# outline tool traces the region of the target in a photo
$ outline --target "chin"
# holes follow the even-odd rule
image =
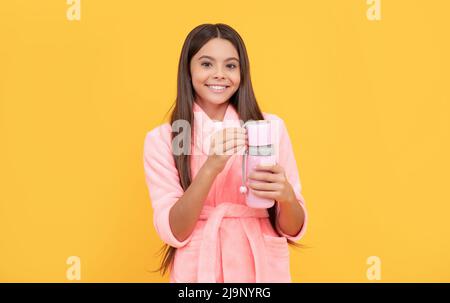
[[[211,101],[209,102],[216,104],[216,105],[220,105],[225,103],[230,99],[229,98],[218,100],[210,99]]]
[[[220,105],[227,102],[229,100],[230,96],[209,96],[208,94],[208,96],[201,98],[204,100],[208,102],[216,105]]]

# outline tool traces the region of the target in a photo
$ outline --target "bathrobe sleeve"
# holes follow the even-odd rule
[[[287,129],[283,120],[275,116],[277,121],[279,132],[279,154],[278,163],[284,168],[286,176],[294,191],[298,202],[303,209],[305,216],[303,225],[297,235],[293,236],[288,235],[282,232],[280,227],[278,218],[280,211],[278,202],[276,204],[276,212],[277,218],[276,223],[276,227],[279,233],[288,239],[294,241],[298,241],[305,234],[308,218],[304,197],[303,197],[301,192],[302,188],[297,167],[297,164],[289,135]]]
[[[172,207],[184,193],[184,191],[181,186],[178,171],[176,168],[172,152],[171,135],[171,129],[170,124],[166,123],[148,132],[145,138],[144,147],[144,162],[145,178],[148,188],[153,209],[153,217],[154,225],[158,234],[163,241],[169,245],[178,248],[187,244],[192,236],[192,234],[182,242],[177,239],[172,232],[169,222],[169,212]]]

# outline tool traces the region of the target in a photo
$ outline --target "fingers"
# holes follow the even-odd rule
[[[248,184],[251,189],[263,191],[278,191],[282,190],[282,185],[278,183],[257,182],[249,182],[249,184]]]
[[[276,174],[280,173],[284,173],[284,171],[283,167],[278,164],[272,165],[261,165],[261,164],[256,166],[256,169],[262,171],[269,171]]]
[[[244,128],[240,127],[228,127],[230,128],[225,128],[217,132],[221,132],[223,136],[230,135],[228,134],[237,133],[244,134],[248,131]]]
[[[226,128],[217,132],[213,136],[213,140],[212,144],[214,149],[214,154],[232,154],[236,151],[239,151],[244,149],[247,143],[247,139],[246,130],[243,128]]]
[[[282,182],[284,181],[281,175],[271,173],[271,172],[254,171],[248,175],[249,179],[261,181],[272,182]]]
[[[246,134],[246,129],[242,128],[225,128],[225,129],[218,131],[214,134],[214,139],[218,142],[225,142],[231,140],[238,139],[238,138],[242,139],[247,137]]]
[[[244,139],[237,139],[235,140],[230,140],[225,142],[224,147],[224,151],[226,152],[234,149],[238,149],[246,145],[246,140]]]
[[[230,140],[224,143],[220,144],[215,147],[215,150],[216,154],[221,154],[230,155],[234,153],[234,152],[245,148],[246,146],[246,140],[244,139],[238,139],[236,140]]]
[[[254,194],[259,197],[264,198],[270,199],[277,200],[278,196],[279,196],[277,192],[271,191],[270,191],[252,190],[253,194]]]
[[[246,148],[247,140],[244,138],[238,138],[240,139],[229,140],[225,142],[216,142],[212,143],[212,148],[214,151],[214,153],[219,155],[224,154],[232,154],[233,152],[234,151],[239,150],[243,148]]]

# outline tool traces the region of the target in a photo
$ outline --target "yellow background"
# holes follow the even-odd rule
[[[67,4],[65,0],[26,1],[2,1],[0,8],[0,281],[66,282],[67,257],[81,257],[81,282],[100,281],[148,282],[169,280],[148,272],[160,263],[156,252],[162,244],[153,227],[151,206],[144,178],[142,154],[145,134],[160,123],[175,98],[177,65],[182,44],[189,31],[199,24],[223,22],[232,26],[242,35],[249,53],[253,86],[263,111],[277,114],[285,120],[293,143],[310,219],[307,233],[301,242],[311,247],[300,251],[291,249],[291,271],[294,282],[367,282],[368,256],[379,256],[381,263],[381,282],[415,281],[419,282],[450,281],[450,205],[449,178],[450,116],[449,1],[382,0],[380,21],[368,21],[366,0],[274,1],[229,1],[225,3],[206,1],[131,1],[81,0],[81,21],[70,21],[66,19]]]

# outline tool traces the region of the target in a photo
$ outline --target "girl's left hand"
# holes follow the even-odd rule
[[[248,184],[252,191],[255,195],[264,198],[273,199],[280,203],[295,201],[296,199],[294,191],[292,187],[288,181],[286,177],[284,169],[278,164],[270,166],[264,166],[258,165],[255,170],[248,175],[249,179]]]

